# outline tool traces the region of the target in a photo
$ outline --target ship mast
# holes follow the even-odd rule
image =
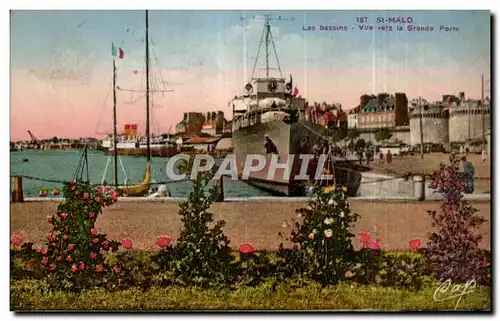
[[[274,55],[276,59],[277,65],[277,69],[279,72],[281,78],[283,78],[280,66],[279,60],[271,30],[271,21],[275,20],[280,21],[293,21],[295,18],[284,18],[280,16],[277,18],[273,18],[268,13],[263,17],[258,17],[254,16],[251,18],[246,18],[242,17],[241,20],[250,20],[248,19],[257,20],[265,20],[264,28],[262,33],[261,40],[259,45],[258,50],[254,64],[251,78],[254,79],[255,72],[257,64],[262,43],[266,44],[265,45],[266,65],[266,78],[269,79],[270,77],[270,70],[274,70],[270,67],[269,61],[270,51],[270,46],[272,46],[272,50],[274,51]]]
[[[116,71],[115,58],[113,58],[113,133],[114,155],[114,179],[115,187],[118,188],[118,164],[117,133],[117,109],[116,84]]]
[[[150,79],[149,78],[149,38],[148,15],[148,10],[145,11],[146,33],[146,41],[145,39],[146,47],[146,114],[147,112],[146,119],[146,125],[147,147],[147,160],[149,163],[151,157],[150,142],[150,112],[149,83]]]

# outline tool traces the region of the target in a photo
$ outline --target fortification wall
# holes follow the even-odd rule
[[[449,143],[449,124],[448,119],[444,116],[439,108],[433,108],[422,112],[423,141],[425,143],[441,144],[445,145]],[[411,134],[410,145],[417,145],[421,143],[420,120],[419,111],[413,111],[410,120],[410,132]]]
[[[484,110],[484,130],[488,130],[490,127],[490,117],[489,108],[482,108],[478,105],[472,106],[465,104],[463,106],[457,107],[450,110],[449,129],[449,136],[450,142],[465,142],[469,139],[483,139],[483,120],[482,113]]]

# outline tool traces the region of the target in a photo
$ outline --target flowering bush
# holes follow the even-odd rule
[[[479,247],[481,235],[475,234],[474,229],[481,225],[486,220],[476,214],[477,210],[468,204],[463,198],[465,184],[460,180],[459,171],[460,159],[452,154],[448,165],[441,164],[440,170],[434,173],[431,178],[430,188],[435,189],[444,196],[444,200],[440,212],[428,211],[433,221],[433,226],[437,228],[437,232],[432,233],[427,244],[427,248],[422,250],[426,259],[432,267],[438,281],[450,280],[457,283],[464,283],[474,279],[477,283],[489,284],[490,275],[488,261]]]
[[[314,198],[310,201],[307,208],[301,208],[297,210],[299,218],[303,218],[302,221],[295,221],[295,227],[292,233],[290,240],[296,244],[296,248],[303,254],[294,258],[302,257],[305,275],[324,284],[338,282],[346,278],[346,273],[352,266],[357,258],[350,239],[354,236],[349,230],[357,219],[358,215],[350,211],[347,201],[347,187],[334,186],[325,190],[321,187],[314,187],[313,192]]]
[[[217,198],[217,188],[211,188],[207,196],[205,189],[210,181],[208,176],[203,176],[199,174],[193,185],[194,189],[190,194],[187,201],[181,203],[179,214],[182,218],[183,225],[178,240],[173,248],[168,247],[172,239],[164,238],[157,238],[157,244],[161,247],[165,246],[166,250],[161,251],[159,259],[163,272],[169,274],[178,284],[188,284],[201,286],[230,284],[235,276],[234,267],[231,263],[234,259],[229,246],[229,240],[222,230],[225,224],[224,220],[214,222],[213,215],[209,210],[211,203]]]
[[[108,240],[105,234],[98,233],[94,226],[97,218],[102,212],[102,208],[110,205],[118,199],[115,192],[109,188],[101,188],[95,189],[87,183],[70,181],[63,188],[64,201],[59,205],[56,214],[47,217],[47,222],[52,225],[52,231],[46,235],[46,244],[37,251],[33,250],[30,245],[29,249],[33,257],[33,262],[51,286],[58,289],[78,290],[95,285],[105,285],[109,288],[114,286],[112,281],[120,278],[121,270],[119,266],[111,266],[105,262],[104,253],[118,250],[121,243]],[[131,248],[133,242],[126,240],[126,247]]]

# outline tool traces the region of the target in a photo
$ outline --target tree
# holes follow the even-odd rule
[[[347,137],[347,131],[345,130],[346,129],[341,127],[339,128],[333,128],[329,130],[329,134],[334,142],[337,142]]]
[[[382,142],[388,140],[392,137],[392,135],[391,131],[387,128],[382,128],[375,133],[375,138],[377,141],[378,142]]]
[[[354,144],[354,140],[358,138],[360,135],[359,130],[358,132],[357,128],[349,128],[347,132],[347,137],[351,140],[351,144]]]
[[[366,146],[366,141],[363,139],[358,139],[355,144],[355,149],[359,151],[359,150],[363,150]]]
[[[58,143],[59,142],[59,138],[55,136],[51,139],[53,143]]]

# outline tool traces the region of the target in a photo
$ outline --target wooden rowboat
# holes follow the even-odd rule
[[[119,186],[117,190],[119,196],[144,196],[149,192],[151,175],[150,162],[147,162],[146,165],[145,175],[144,176],[143,181],[141,184],[129,186]]]

